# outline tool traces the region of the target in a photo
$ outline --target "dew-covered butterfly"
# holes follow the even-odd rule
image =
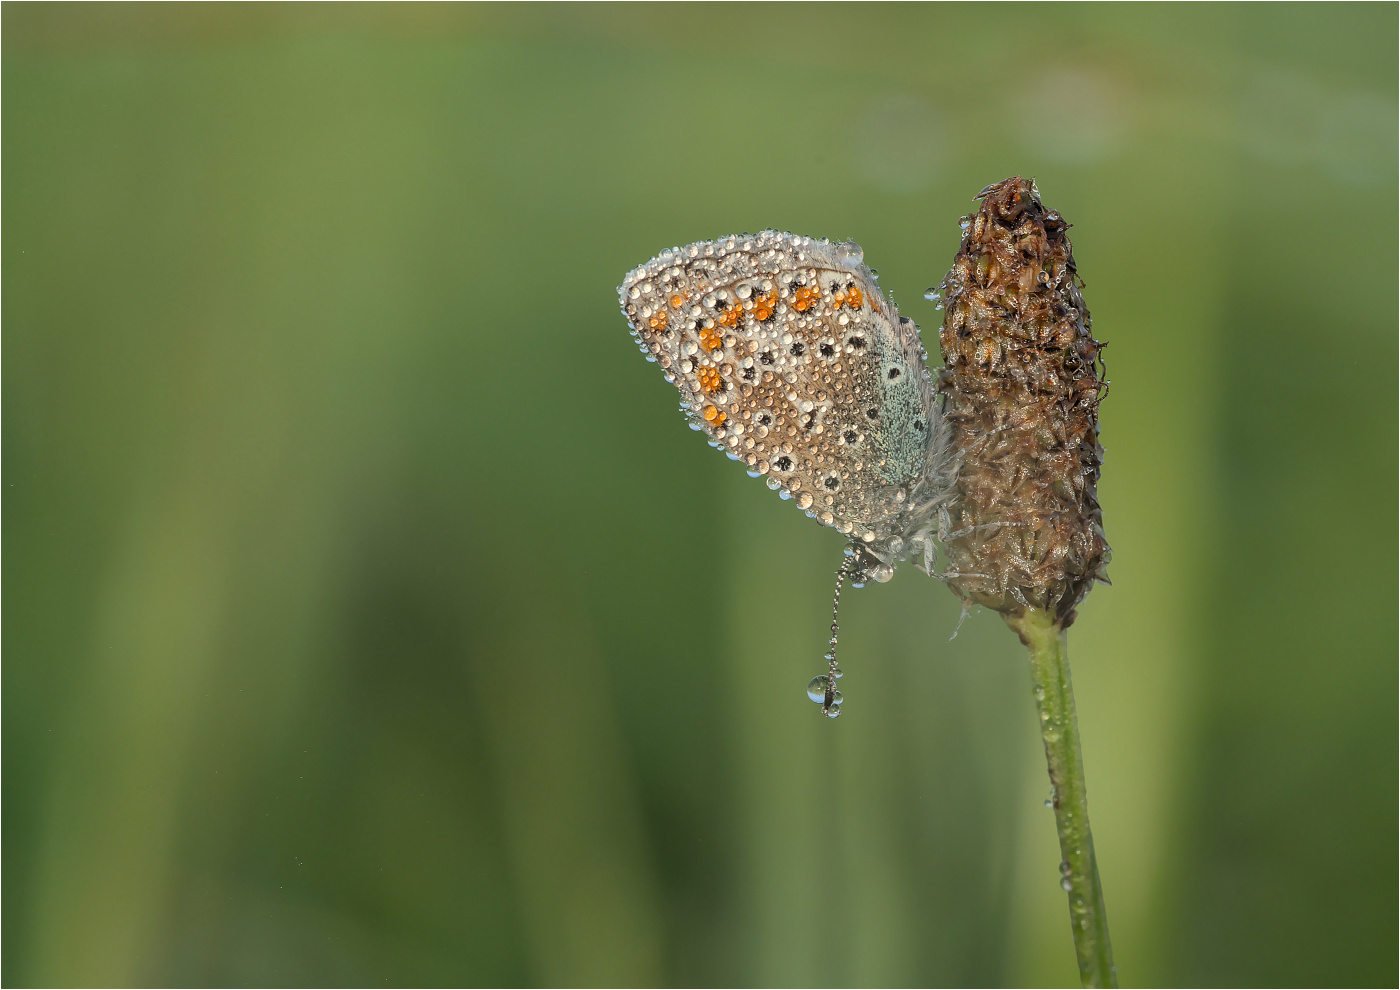
[[[622,309],[643,352],[681,392],[681,409],[710,442],[818,521],[850,537],[837,577],[827,674],[814,678],[808,693],[832,718],[840,713],[841,694],[836,688],[836,614],[842,582],[889,581],[897,562],[913,555],[932,574],[939,518],[955,476],[948,436],[916,326],[884,298],[859,246],[771,231],[695,243],[666,251],[629,273],[618,291]]]

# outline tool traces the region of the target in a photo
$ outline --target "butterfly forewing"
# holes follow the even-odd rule
[[[868,544],[907,534],[915,503],[925,499],[941,426],[916,327],[884,299],[857,246],[770,232],[701,242],[663,253],[630,274],[619,290],[622,308],[640,345],[680,390],[683,409],[713,443],[789,496],[810,515]]]

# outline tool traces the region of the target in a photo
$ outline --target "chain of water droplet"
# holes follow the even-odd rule
[[[836,651],[839,627],[838,622],[839,605],[843,581],[849,576],[857,558],[848,555],[838,569],[833,599],[833,613],[828,651],[824,658],[828,663],[828,673],[815,676],[808,684],[807,693],[810,700],[822,705],[821,712],[831,718],[840,716],[843,693],[836,689],[836,681],[844,675],[836,663]]]

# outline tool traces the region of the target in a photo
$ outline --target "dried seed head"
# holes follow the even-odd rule
[[[1096,491],[1103,451],[1097,441],[1097,410],[1108,381],[1101,378],[1101,344],[1092,338],[1090,316],[1081,295],[1066,221],[1042,204],[1035,184],[1016,176],[982,190],[980,210],[964,220],[965,233],[957,257],[941,288],[947,309],[940,337],[945,364],[938,381],[961,465],[942,535],[950,560],[948,584],[964,599],[1013,615],[1031,607],[1049,611],[1067,627],[1095,578],[1105,582],[1110,550],[1104,536]]]

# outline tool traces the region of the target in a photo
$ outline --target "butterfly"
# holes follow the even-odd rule
[[[837,578],[828,673],[820,691],[824,713],[839,715],[840,692],[835,690],[836,611],[842,582],[889,581],[898,561],[915,555],[932,574],[939,521],[957,474],[946,425],[916,325],[886,300],[859,246],[769,230],[696,243],[665,251],[629,273],[618,290],[622,311],[642,352],[680,392],[682,411],[708,441],[822,524],[845,534],[850,542]],[[816,701],[819,676],[808,691]]]

